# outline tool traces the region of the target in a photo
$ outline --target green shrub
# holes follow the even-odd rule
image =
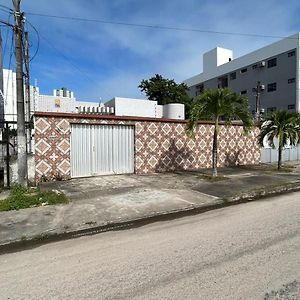
[[[28,189],[27,188],[22,186],[23,185],[16,184],[18,185],[14,185],[11,190],[10,194],[13,196],[19,197],[23,195],[28,192]]]
[[[47,205],[51,205],[63,203],[68,203],[67,197],[62,193],[57,193],[53,191],[46,191],[42,192],[37,189],[31,190],[23,187],[19,185],[15,185],[12,189],[9,197],[3,200],[0,200],[0,211],[18,210],[35,206]]]

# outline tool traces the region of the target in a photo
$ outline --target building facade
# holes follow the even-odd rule
[[[170,119],[99,115],[95,114],[75,114],[36,112],[34,116],[35,130],[35,147],[36,181],[49,180],[56,178],[68,179],[72,178],[102,175],[107,174],[123,174],[128,173],[145,174],[181,170],[198,170],[202,168],[210,168],[212,164],[211,151],[214,129],[214,123],[209,121],[199,123],[196,132],[194,140],[188,137],[185,130],[187,121]],[[221,121],[219,137],[219,154],[218,166],[249,165],[259,164],[260,158],[260,148],[257,142],[258,128],[254,128],[252,132],[247,135],[243,134],[243,127],[241,122],[235,122],[230,126],[225,126]]]
[[[5,121],[10,122],[17,122],[17,101],[16,78],[16,73],[11,70],[3,69],[3,85],[4,117]],[[30,86],[30,114],[31,116],[35,109],[35,104],[37,100],[39,93],[39,88],[37,87]],[[25,119],[27,119],[28,112],[27,97],[28,96],[24,95],[25,105],[24,107],[25,111]]]
[[[30,117],[36,112],[74,113],[88,113],[104,115],[126,116],[141,117],[165,118],[174,119],[184,119],[184,105],[179,103],[163,105],[158,105],[156,101],[151,101],[147,99],[139,99],[116,97],[105,103],[100,103],[84,101],[78,101],[75,97],[73,92],[65,88],[58,89],[54,89],[52,95],[44,95],[39,93],[39,87],[35,86],[30,86]],[[4,109],[5,121],[12,122],[12,123],[17,121],[17,108],[16,85],[16,73],[11,70],[3,69],[3,87]],[[28,111],[27,98],[25,94],[25,114],[27,119]]]
[[[102,104],[98,104],[94,102],[78,101],[75,97],[73,92],[68,90],[64,88],[56,90],[53,90],[53,95],[46,95],[40,94],[39,87],[37,86],[30,86],[30,116],[32,116],[34,112],[38,111],[49,112],[76,113],[78,112],[79,107],[86,107],[93,108],[91,107],[105,106]],[[11,70],[3,69],[2,76],[3,74],[3,91],[1,95],[3,99],[4,115],[5,121],[12,122],[17,122],[17,107],[16,84],[16,73]],[[28,96],[24,95],[25,103],[25,116],[27,119],[28,112],[27,97]],[[1,80],[0,82],[0,88],[1,86]],[[0,113],[1,115],[1,108]]]
[[[64,87],[60,88],[62,89],[54,89],[53,92],[53,96],[58,96],[70,98],[74,98],[74,94],[73,91],[71,91]]]
[[[185,120],[185,108],[184,104],[178,103],[173,103],[162,105],[160,105],[155,101],[147,99],[139,99],[119,97],[115,97],[109,101],[104,104],[106,108],[111,108],[115,115],[116,116],[146,117],[151,118],[165,118],[170,119]]]
[[[39,94],[34,104],[35,108],[34,111],[49,112],[73,113],[79,112],[79,107],[89,107],[92,111],[92,108],[96,108],[104,105],[103,104],[99,104],[95,102],[79,101],[75,98],[74,93],[66,88],[59,89],[53,89],[53,95],[45,95]]]
[[[199,74],[184,81],[189,86],[189,93],[191,97],[195,97],[199,95],[206,89],[214,89],[228,87],[232,92],[243,95],[249,99],[250,104],[250,108],[253,113],[258,109],[258,111],[270,112],[280,108],[281,109],[300,112],[299,85],[300,78],[299,63],[299,40],[300,33],[291,36],[235,59],[231,50],[218,47],[208,52],[203,55],[203,73]]]

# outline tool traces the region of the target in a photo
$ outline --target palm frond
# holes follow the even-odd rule
[[[283,148],[288,145],[297,145],[300,141],[300,117],[298,113],[292,112],[288,112],[284,110],[277,110],[269,115],[265,117],[262,121],[261,131],[259,137],[259,142],[262,147],[265,136],[270,146],[273,148],[275,147],[274,140],[276,137],[279,141],[279,146]]]

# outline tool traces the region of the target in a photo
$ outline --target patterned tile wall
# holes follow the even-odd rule
[[[130,124],[135,126],[135,172],[138,174],[143,174],[176,170],[188,170],[211,167],[211,154],[213,130],[213,126],[209,124],[202,124],[198,127],[194,141],[185,135],[185,123],[179,122],[160,122],[121,120],[105,119],[75,118],[40,116],[35,116],[35,148],[36,170],[36,180],[39,181],[44,177],[44,179],[52,179],[57,176],[66,179],[70,178],[70,123],[113,124]],[[219,138],[218,166],[235,165],[258,164],[260,160],[260,149],[256,141],[256,137],[258,133],[258,128],[247,136],[243,135],[243,131],[241,126],[221,126]]]

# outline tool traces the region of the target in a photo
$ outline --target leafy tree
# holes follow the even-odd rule
[[[259,137],[259,143],[262,147],[265,137],[266,137],[269,144],[274,150],[275,147],[274,138],[278,138],[278,171],[282,165],[282,151],[285,146],[290,145],[294,146],[300,142],[300,117],[299,113],[293,112],[288,112],[284,110],[277,110],[263,118],[262,122],[261,131]]]
[[[142,80],[139,86],[140,90],[145,93],[149,100],[157,101],[158,104],[161,105],[172,103],[181,103],[185,104],[186,117],[188,117],[190,109],[192,103],[192,99],[188,96],[187,92],[188,88],[186,84],[182,83],[178,84],[173,80],[163,78],[161,75],[157,74],[154,76],[147,80]]]
[[[188,136],[193,137],[195,136],[195,130],[197,127],[198,121],[203,120],[210,120],[214,121],[214,129],[212,153],[212,176],[217,176],[218,145],[219,121],[221,120],[225,121],[225,125],[230,125],[234,119],[242,120],[244,132],[248,132],[251,128],[253,124],[251,115],[248,111],[249,105],[247,98],[233,93],[227,88],[221,88],[223,89],[211,90],[206,90],[196,98],[191,110],[190,116],[190,120],[188,121],[186,129]]]

